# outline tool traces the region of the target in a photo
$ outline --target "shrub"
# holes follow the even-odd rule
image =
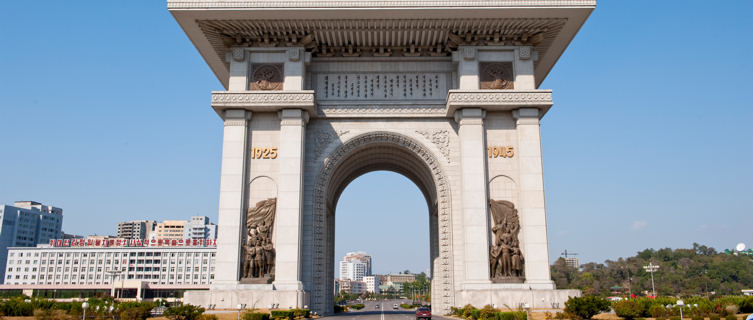
[[[346,309],[346,308],[340,305],[334,305],[334,312],[336,313],[340,313],[345,311]]]
[[[294,317],[297,318],[309,318],[310,316],[310,310],[308,309],[293,309]]]
[[[648,310],[650,315],[651,316],[658,319],[664,317],[667,313],[667,311],[662,305],[656,304],[650,306]]]
[[[205,310],[204,308],[199,307],[188,304],[184,304],[176,307],[171,307],[164,311],[163,316],[171,320],[197,320],[202,315]]]
[[[203,314],[197,319],[202,320],[218,320],[218,317],[214,314]]]
[[[681,320],[679,316],[673,316],[668,319],[670,320]]]
[[[364,309],[363,308],[365,307],[364,304],[355,304],[348,307],[356,310]]]
[[[413,305],[411,304],[400,304],[400,307],[404,309],[409,309],[413,308]]]
[[[594,296],[585,296],[583,297],[571,297],[565,304],[565,311],[583,319],[591,319],[595,315],[601,312],[605,312],[610,310],[610,303],[605,299]]]
[[[496,315],[496,320],[526,320],[527,318],[527,314],[523,311],[517,311],[513,312],[497,312]],[[563,315],[559,312],[555,317],[558,315]],[[561,318],[564,319],[564,316]]]
[[[717,314],[713,314],[709,315],[709,320],[720,320],[720,316]]]
[[[476,308],[469,304],[467,304],[462,308],[458,310],[461,312],[458,316],[465,318],[470,318],[472,315],[473,310],[476,310]]]
[[[242,319],[245,320],[269,320],[270,318],[270,314],[266,313],[260,313],[247,311],[242,314]],[[337,307],[341,307],[336,305],[335,309],[337,313]]]
[[[693,316],[692,315],[691,320],[704,320],[704,317],[697,315]]]
[[[121,320],[146,320],[150,315],[151,307],[147,305],[143,305],[139,304],[133,305],[130,303],[124,303],[119,305],[117,314],[119,314]]]
[[[635,320],[645,320],[645,318],[639,317],[637,318],[633,319]]]
[[[666,318],[662,317],[657,317],[656,320],[666,320]]]
[[[730,314],[725,317],[725,320],[737,320],[737,316],[733,314]]]
[[[271,318],[274,319],[289,319],[291,320],[295,318],[294,313],[292,310],[272,310],[271,313]]]
[[[481,315],[481,311],[478,309],[474,308],[471,312],[471,319],[475,320],[479,320]]]
[[[74,319],[68,315],[65,311],[61,310],[49,309],[37,309],[33,312],[35,320],[69,320]]]
[[[643,314],[641,305],[637,302],[632,300],[623,300],[614,303],[613,306],[615,313],[620,317],[630,320],[634,319],[641,316]]]
[[[564,313],[562,312],[558,312],[554,315],[554,319],[559,320],[564,320],[566,317]]]
[[[479,311],[479,319],[484,320],[495,320],[497,311],[499,310],[494,309],[491,305],[486,305],[481,309]]]
[[[745,298],[740,302],[739,306],[740,312],[745,313],[753,313],[753,296],[750,296]]]

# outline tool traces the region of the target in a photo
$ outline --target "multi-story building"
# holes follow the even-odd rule
[[[340,279],[342,280],[363,281],[363,277],[366,276],[367,265],[359,261],[340,261]]]
[[[380,293],[380,291],[379,284],[380,286],[379,277],[377,276],[364,276],[363,278],[363,282],[364,282],[366,286],[365,291],[368,292],[376,293]]]
[[[7,205],[0,206],[0,279],[6,279],[5,274],[8,251],[8,247],[31,247],[41,243],[46,243],[51,239],[62,238],[62,230],[63,210],[60,208],[44,205],[38,202],[30,201],[16,201],[13,206]]]
[[[164,220],[156,225],[155,231],[155,235],[154,239],[161,240],[174,240],[183,239],[184,235],[184,231],[186,224],[189,222],[185,220]]]
[[[137,284],[139,292],[143,289],[170,291],[189,289],[207,289],[214,278],[216,246],[215,240],[156,240],[100,239],[88,238],[69,240],[51,240],[49,244],[41,244],[34,247],[16,247],[8,248],[5,282],[0,289],[49,290],[117,289],[125,283]]]
[[[183,238],[190,239],[216,239],[217,225],[209,222],[209,218],[205,216],[192,216],[188,223],[185,225],[184,230]]]
[[[343,261],[358,262],[363,262],[366,266],[365,275],[372,275],[372,257],[365,252],[361,251],[355,252],[349,252],[344,256]]]
[[[156,221],[152,220],[133,220],[131,221],[119,222],[117,229],[117,237],[125,239],[149,239],[152,234],[155,230],[156,225]]]
[[[389,274],[384,276],[384,282],[402,283],[411,282],[415,281],[415,275],[413,274]]]
[[[567,257],[566,259],[565,257],[565,262],[566,266],[571,267],[577,269],[579,269],[580,265],[579,263],[579,259],[574,257]]]
[[[343,280],[363,281],[363,277],[372,275],[371,270],[372,257],[365,252],[358,252],[350,252],[345,255],[342,261],[340,261],[340,279]]]

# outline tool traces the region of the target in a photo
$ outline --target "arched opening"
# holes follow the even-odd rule
[[[335,254],[334,250],[336,205],[343,191],[350,182],[366,173],[376,171],[390,171],[403,175],[414,183],[422,193],[426,201],[429,215],[429,225],[430,269],[432,276],[432,307],[437,311],[444,310],[446,305],[452,305],[452,272],[450,231],[449,222],[449,190],[440,166],[434,156],[423,146],[414,140],[400,134],[384,132],[374,132],[359,136],[349,140],[332,152],[320,174],[316,185],[314,215],[315,225],[324,229],[314,234],[315,247],[323,253],[315,264],[314,277],[314,294],[312,298],[312,306],[325,312],[331,312],[334,304],[334,279],[332,271],[335,267]]]
[[[348,296],[353,297],[357,295],[372,297],[376,296],[365,292],[379,292],[379,284],[386,285],[379,281],[377,275],[398,274],[408,270],[413,274],[425,273],[430,277],[430,227],[428,209],[425,198],[417,185],[403,175],[389,171],[375,171],[359,176],[344,189],[336,205],[335,256],[334,277],[341,280],[339,289],[356,292]],[[347,253],[351,259],[360,260],[363,264],[342,263],[343,259]],[[334,293],[336,302],[340,292],[336,281]],[[372,303],[367,302],[367,311],[373,311]],[[391,310],[392,303],[384,304],[385,310]],[[390,290],[383,290],[381,294],[398,293]],[[413,298],[408,292],[404,291],[406,297]],[[428,290],[414,293],[429,293]],[[363,253],[368,254],[368,258],[363,257]],[[424,304],[426,299],[419,299]]]

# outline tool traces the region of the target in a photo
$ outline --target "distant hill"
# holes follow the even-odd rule
[[[654,274],[655,286],[658,295],[705,295],[715,291],[718,295],[741,294],[741,289],[753,289],[753,256],[743,255],[732,255],[727,253],[717,252],[714,248],[694,243],[692,249],[676,249],[666,248],[657,250],[649,249],[638,252],[636,256],[615,260],[608,260],[603,263],[590,263],[582,264],[580,270],[566,266],[564,258],[559,258],[551,267],[552,278],[558,289],[580,289],[585,294],[608,295],[633,293],[639,295],[645,292],[651,293],[651,278],[649,273],[642,268],[650,262],[661,267]]]

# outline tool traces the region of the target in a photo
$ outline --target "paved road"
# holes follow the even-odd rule
[[[397,304],[406,303],[406,301],[396,300],[385,300],[381,301],[364,301],[365,308],[358,311],[346,312],[322,318],[328,320],[415,320],[415,310],[407,310],[400,308],[397,311],[393,310],[393,304]],[[432,319],[443,320],[448,320],[448,318],[435,315],[433,315]],[[380,308],[374,308],[378,304]]]

